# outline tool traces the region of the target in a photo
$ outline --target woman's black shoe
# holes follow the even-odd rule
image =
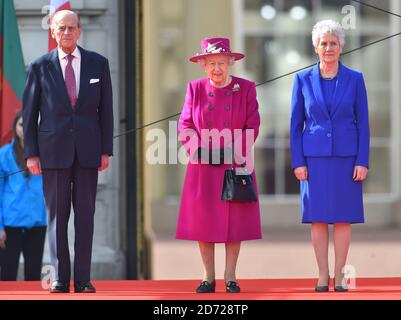
[[[226,284],[226,292],[231,293],[240,293],[240,288],[237,283],[236,281],[228,281]]]
[[[320,286],[317,284],[316,283],[315,291],[318,292],[328,292],[329,290],[329,285],[324,285]]]
[[[348,292],[348,288],[346,287],[341,286],[343,285],[337,286],[335,284],[335,278],[334,281],[334,291],[337,292]]]
[[[210,284],[208,281],[202,281],[198,288],[196,289],[196,293],[214,293],[215,291],[215,289],[216,283],[214,279]]]

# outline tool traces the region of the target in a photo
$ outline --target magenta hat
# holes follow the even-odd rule
[[[230,40],[227,38],[206,38],[201,41],[201,52],[193,56],[189,60],[192,62],[197,62],[198,60],[207,56],[220,54],[232,56],[238,61],[246,56],[244,54],[240,53],[231,52],[230,47]]]

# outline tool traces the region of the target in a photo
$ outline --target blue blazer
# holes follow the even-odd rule
[[[291,144],[292,166],[294,168],[307,165],[305,157],[356,156],[355,165],[369,167],[369,153],[370,135],[368,113],[367,95],[363,77],[361,73],[348,68],[340,63],[338,75],[338,83],[333,96],[334,101],[331,116],[325,103],[320,81],[319,62],[313,67],[296,74],[293,89],[291,107],[290,144]]]
[[[81,167],[100,167],[102,154],[113,155],[113,126],[112,87],[108,59],[96,53],[79,48],[81,55],[80,88],[75,110],[73,110],[68,96],[59,61],[57,48],[33,62],[30,66],[23,98],[24,148],[26,158],[34,156],[40,157],[42,168],[48,169],[53,168],[57,169],[71,167],[76,151]],[[39,115],[40,121],[38,125]]]

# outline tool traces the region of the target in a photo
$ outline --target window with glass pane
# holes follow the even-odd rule
[[[259,84],[257,88],[262,124],[255,152],[255,166],[261,193],[272,195],[287,195],[299,193],[299,184],[293,175],[291,167],[291,156],[289,146],[289,129],[290,103],[294,74],[272,81],[268,81],[300,69],[315,63],[317,60],[311,40],[311,29],[317,21],[330,18],[341,22],[345,15],[341,13],[344,5],[351,5],[355,7],[356,17],[356,30],[346,30],[346,43],[344,53],[394,33],[390,28],[389,15],[371,8],[360,5],[352,1],[324,0],[240,0],[243,19],[237,30],[241,35],[247,57],[243,67],[245,76]],[[340,59],[344,64],[363,73],[368,92],[371,134],[371,156],[370,175],[364,186],[365,192],[382,194],[391,193],[391,176],[389,172],[392,146],[391,114],[392,104],[400,105],[400,101],[391,101],[390,89],[392,85],[399,89],[400,84],[390,84],[392,70],[388,58],[390,49],[388,40],[379,43],[345,55]],[[374,3],[387,11],[390,7],[390,0]],[[401,54],[392,52],[393,57]]]

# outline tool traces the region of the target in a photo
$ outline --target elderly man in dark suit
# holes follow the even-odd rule
[[[92,293],[96,291],[90,280],[91,259],[96,195],[98,172],[108,168],[109,158],[113,152],[113,129],[112,88],[108,60],[99,54],[85,50],[77,45],[80,34],[80,21],[78,15],[72,11],[64,10],[56,13],[52,20],[51,31],[58,44],[58,48],[34,61],[30,66],[23,99],[23,115],[25,146],[25,155],[28,167],[32,174],[43,174],[44,195],[49,212],[49,237],[52,262],[55,269],[55,281],[51,284],[50,292],[55,293],[69,292],[71,274],[68,241],[68,224],[72,201],[75,217],[74,221],[75,233],[74,287],[76,293]]]

